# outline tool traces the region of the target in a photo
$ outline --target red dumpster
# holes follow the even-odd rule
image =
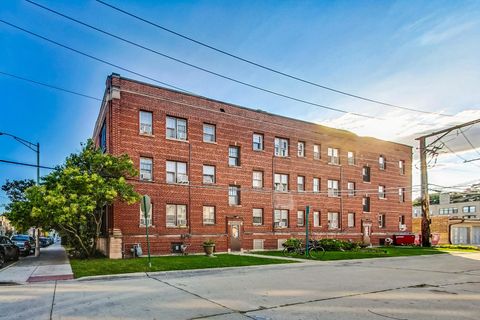
[[[398,246],[413,245],[415,244],[415,235],[413,234],[404,234],[400,235],[393,235],[393,244]]]

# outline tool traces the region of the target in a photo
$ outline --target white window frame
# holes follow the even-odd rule
[[[347,154],[347,159],[348,165],[355,165],[355,152],[351,151],[348,151]]]
[[[386,214],[380,213],[378,216],[378,227],[381,228],[385,228],[386,226]]]
[[[288,175],[286,174],[275,173],[274,176],[274,187],[275,191],[286,192],[288,191]]]
[[[297,191],[300,192],[304,192],[305,190],[305,176],[297,176]]]
[[[328,159],[328,163],[337,165],[340,163],[339,158],[339,149],[337,148],[333,148],[329,147],[327,151]]]
[[[139,115],[139,133],[145,135],[153,135],[153,112],[149,111],[140,110]]]
[[[215,184],[216,180],[216,167],[212,165],[208,165],[204,164],[203,167],[203,184]],[[211,173],[210,170],[213,170]]]
[[[399,201],[400,203],[404,203],[405,201],[405,188],[399,188],[398,191],[399,197]]]
[[[353,197],[351,196],[355,196],[356,192],[355,186],[355,182],[349,181],[347,183],[348,196]]]
[[[362,181],[365,182],[371,182],[371,168],[368,166],[363,166],[362,169]],[[368,180],[364,179],[367,178],[368,178]]]
[[[288,139],[284,138],[275,137],[274,142],[274,152],[275,156],[280,157],[288,157],[288,146],[289,142]]]
[[[215,143],[216,141],[216,125],[207,123],[204,123],[203,126],[203,142],[211,143]],[[209,132],[208,130],[213,130],[213,132]]]
[[[140,180],[145,181],[153,181],[153,160],[152,158],[144,157],[140,157],[140,165],[139,163],[140,169]],[[147,169],[149,165],[150,169]]]
[[[255,188],[263,188],[263,171],[254,170],[252,173],[252,187]]]
[[[150,209],[148,213],[147,214],[147,219],[148,227],[150,227],[153,225],[152,222],[153,207],[153,203],[151,203]],[[140,206],[139,210],[140,214],[140,224],[139,222],[140,227],[146,227],[145,220],[145,216],[142,211]]]
[[[186,119],[174,117],[172,116],[167,116],[166,119],[166,135],[167,139],[182,140],[187,140],[188,127]],[[173,122],[173,126],[172,124],[171,122]],[[180,130],[183,129],[184,127],[184,130]]]
[[[284,209],[275,209],[274,212],[274,224],[275,228],[287,228],[288,226],[288,210]]]
[[[297,227],[304,227],[305,225],[305,212],[301,210],[297,210]]]
[[[203,225],[215,225],[216,211],[215,213],[216,210],[215,206],[203,206]]]
[[[252,211],[252,224],[255,226],[259,226],[263,225],[263,208],[253,208]],[[259,219],[260,221],[257,220]]]
[[[321,181],[320,178],[314,177],[313,180],[313,186],[312,188],[313,192],[317,192],[316,193],[320,192],[320,185]]]
[[[476,206],[474,205],[469,205],[467,206],[463,206],[462,211],[464,213],[476,213]]]
[[[240,165],[240,147],[236,146],[229,146],[228,153],[228,165],[231,167],[239,167]],[[234,152],[235,150],[235,154]]]
[[[379,167],[380,170],[386,170],[386,158],[382,155],[380,155],[378,159]]]
[[[353,212],[349,212],[347,215],[347,227],[351,228],[355,227],[355,213]]]
[[[167,204],[166,207],[166,227],[172,228],[176,228],[187,227],[188,223],[187,218],[187,207],[186,205],[178,204]],[[174,222],[169,222],[169,218],[168,217],[173,215],[173,218]],[[173,211],[173,214],[172,213],[171,211]]]
[[[240,190],[240,186],[236,185],[229,185],[228,194],[228,204],[231,206],[236,206],[240,205],[240,194],[241,196]]]
[[[386,199],[386,186],[382,185],[379,185],[378,188],[378,198],[381,199]]]
[[[340,193],[339,190],[339,180],[330,180],[330,178],[327,182],[327,186],[328,194],[329,197],[338,197]]]
[[[366,196],[362,198],[362,208],[363,212],[371,212],[371,202],[370,197]],[[366,208],[364,207],[369,206]],[[367,210],[364,209],[369,209]]]
[[[399,160],[399,171],[400,175],[405,175],[405,161],[403,160]]]
[[[263,142],[264,140],[264,135],[259,133],[254,133],[252,137],[252,149],[255,151],[262,151],[264,148]]]
[[[333,229],[339,229],[339,212],[328,212],[328,229],[332,230]]]
[[[316,161],[317,160],[321,159],[321,149],[320,145],[316,144],[314,144],[313,147],[313,157]]]
[[[313,226],[316,227],[320,227],[321,225],[321,219],[320,212],[318,211],[314,211],[313,214]]]
[[[305,157],[305,142],[301,141],[299,141],[297,145],[297,156],[300,157]]]
[[[166,182],[171,184],[184,183],[188,182],[187,168],[187,164],[186,162],[174,161],[167,160],[166,163]],[[171,170],[171,166],[174,166],[173,171]],[[184,172],[180,171],[184,168]]]

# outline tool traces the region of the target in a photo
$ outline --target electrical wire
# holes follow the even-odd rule
[[[100,0],[96,0],[97,2],[136,19],[170,33],[192,42],[215,51],[233,58],[263,69],[310,85],[343,95],[373,103],[395,108],[421,113],[449,117],[453,117],[453,115],[427,111],[412,108],[388,103],[354,94],[310,81],[286,73],[239,56],[217,48],[213,46],[174,31],[149,20],[142,18],[139,16]],[[40,6],[32,1],[26,0],[31,3]]]
[[[103,100],[86,94],[81,93],[66,89],[56,86],[30,79],[2,71],[0,71],[0,74],[6,76],[14,78],[39,85],[53,89],[61,91],[75,95],[87,98],[98,101],[102,101]]]
[[[227,76],[218,73],[193,64],[180,59],[175,58],[131,41],[112,34],[77,20],[56,12],[50,9],[46,9],[48,10],[88,27],[105,34],[130,44],[151,52],[166,58],[188,66],[208,73],[245,86],[271,94],[287,99],[324,109],[357,116],[362,117],[379,120],[386,120],[381,118],[377,117],[344,110],[316,103],[268,89],[255,85]],[[165,83],[143,75],[128,69],[109,63],[102,59],[96,58],[91,55],[82,52],[40,35],[36,33],[10,23],[0,20],[2,22],[13,27],[49,42],[96,60],[121,69],[123,70],[165,85]],[[175,88],[185,92],[186,91],[175,86]]]
[[[465,134],[463,130],[461,129],[459,129],[461,133],[465,139],[475,152],[480,155],[480,153],[470,140]]]
[[[464,161],[464,163],[469,163],[480,168],[480,165],[476,165],[478,164],[471,162],[467,162],[469,161],[465,158],[461,156],[454,151],[446,144],[441,140],[440,141],[444,144],[445,148],[451,152],[449,153],[453,153],[455,156]]]

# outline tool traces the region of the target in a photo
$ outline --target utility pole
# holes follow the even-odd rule
[[[480,119],[476,119],[462,124],[457,125],[416,138],[419,142],[420,150],[421,188],[422,219],[421,227],[422,237],[422,246],[427,247],[431,246],[430,238],[431,234],[430,227],[431,222],[429,204],[430,206],[428,182],[427,163],[426,157],[427,153],[427,148],[440,140],[449,133],[455,130],[468,126],[480,123]],[[434,140],[427,145],[426,139],[434,136],[439,136]]]

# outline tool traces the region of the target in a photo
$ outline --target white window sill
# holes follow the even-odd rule
[[[141,224],[138,226],[141,228],[146,228],[146,226]],[[155,225],[150,225],[147,227],[151,228],[156,226]]]
[[[175,141],[180,142],[189,143],[189,140],[185,139],[178,139],[174,138],[166,137],[166,140]]]
[[[263,224],[253,224],[254,228],[255,227],[263,226]]]
[[[204,143],[217,145],[218,143],[215,141],[203,141]]]
[[[166,184],[171,185],[185,186],[189,186],[189,183],[185,183],[169,182],[167,180]]]
[[[153,183],[156,181],[152,180],[139,179],[140,182]]]
[[[154,138],[156,136],[153,134],[139,132],[140,137],[141,136]]]
[[[171,226],[167,225],[166,227],[168,228],[175,229],[185,229],[189,227],[187,226]]]

